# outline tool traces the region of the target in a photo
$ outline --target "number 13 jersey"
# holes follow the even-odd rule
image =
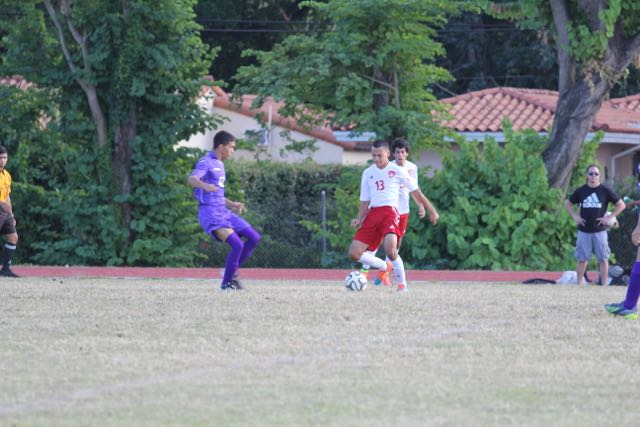
[[[418,185],[416,179],[409,176],[406,170],[391,162],[389,162],[382,170],[374,164],[367,168],[362,175],[360,194],[360,201],[364,202],[369,201],[369,207],[391,206],[397,209],[401,188],[406,187],[410,193],[417,189]]]

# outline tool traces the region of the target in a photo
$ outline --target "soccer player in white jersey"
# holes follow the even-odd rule
[[[348,254],[351,259],[379,270],[379,277],[383,283],[388,280],[389,273],[393,268],[398,284],[398,291],[407,291],[407,286],[403,262],[398,254],[397,245],[400,234],[399,214],[397,209],[398,199],[402,186],[406,186],[411,196],[416,198],[419,202],[429,213],[430,221],[436,225],[439,215],[426,197],[420,190],[416,179],[410,177],[404,169],[389,161],[390,150],[387,142],[379,140],[372,143],[372,156],[373,164],[364,171],[362,175],[360,197],[360,207],[357,218],[352,221],[352,227],[359,227],[349,248]],[[367,251],[367,248],[378,248],[381,243],[390,262],[386,262]]]
[[[394,158],[393,163],[406,170],[407,174],[413,179],[418,180],[418,170],[417,165],[406,159],[409,153],[409,145],[406,140],[397,137],[392,144],[392,150]],[[407,229],[410,210],[410,206],[409,202],[410,194],[407,187],[402,187],[399,196],[397,208],[400,215],[400,230],[401,234],[398,238],[398,251],[401,245],[402,239]],[[415,197],[414,199],[419,207],[418,215],[422,219],[426,214],[424,206]]]
[[[412,162],[407,159],[410,148],[408,142],[401,138],[397,138],[392,143],[392,150],[394,159],[392,162],[406,170],[408,175],[417,181],[418,177],[418,167]],[[410,196],[408,188],[403,185],[400,192],[397,208],[400,215],[400,224],[397,247],[398,251],[400,250],[402,239],[407,229],[410,210],[410,204],[409,200]],[[419,208],[418,214],[421,219],[426,215],[424,206],[420,203],[418,199],[413,198]],[[386,286],[390,286],[391,282],[387,280],[384,283],[377,277],[374,282],[377,285],[382,284]],[[363,264],[361,271],[366,276],[371,266]],[[366,251],[375,255],[378,249],[377,247],[373,248],[369,247]]]

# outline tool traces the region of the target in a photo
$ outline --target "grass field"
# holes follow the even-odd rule
[[[493,425],[570,426],[633,425],[638,419],[638,321],[612,317],[601,310],[604,303],[622,300],[625,288],[527,285],[414,283],[410,292],[402,294],[371,286],[361,293],[348,293],[339,282],[286,282],[248,281],[246,292],[222,293],[207,281],[88,279],[34,279],[0,280],[0,426],[489,426]]]

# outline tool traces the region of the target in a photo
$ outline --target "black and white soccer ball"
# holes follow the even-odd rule
[[[364,290],[368,284],[367,279],[360,271],[352,271],[346,276],[345,281],[345,286],[347,290],[352,291],[356,291],[356,292]]]
[[[616,217],[614,217],[609,220],[610,221],[605,222],[606,227],[609,229],[616,229],[619,227],[619,223]],[[610,215],[611,213],[612,212],[607,212],[606,215]]]

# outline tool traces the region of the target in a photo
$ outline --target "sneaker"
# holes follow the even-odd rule
[[[628,319],[638,319],[638,313],[637,308],[630,309],[626,309],[623,303],[614,303],[612,304],[605,304],[604,309],[608,312],[614,315],[621,316]]]
[[[0,270],[0,276],[15,278],[21,277],[15,273],[9,268],[3,268],[1,269]]]
[[[387,265],[387,269],[383,271],[379,271],[376,279],[373,283],[378,285],[381,284],[385,286],[391,286],[390,273],[392,270],[392,266],[391,262],[387,261],[386,263]],[[379,281],[379,283],[375,282]]]
[[[397,287],[397,291],[400,292],[404,292],[408,291],[408,288],[406,284],[404,283],[399,283]]]

